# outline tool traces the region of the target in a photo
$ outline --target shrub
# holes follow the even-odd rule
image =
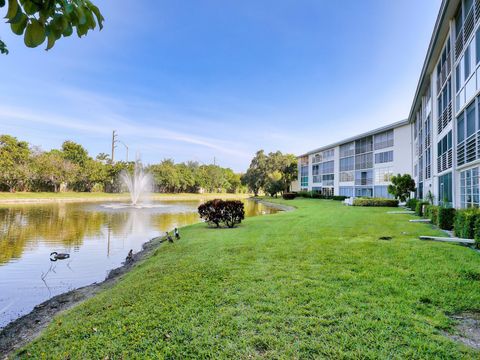
[[[453,228],[454,223],[455,213],[456,212],[454,208],[450,208],[440,207],[437,209],[438,213],[438,221],[437,223],[440,228],[444,230],[452,230]]]
[[[410,208],[413,211],[417,210],[416,209],[416,205],[418,201],[418,200],[414,198],[410,198],[406,203],[406,207]]]
[[[301,191],[297,193],[297,196],[306,198],[310,198],[312,197],[312,193],[308,191]]]
[[[206,202],[198,207],[198,210],[200,217],[210,224],[220,228],[221,223],[231,228],[232,228],[243,220],[245,215],[244,204],[238,200],[230,200],[226,201],[219,199],[215,199]]]
[[[343,201],[349,197],[345,196],[336,195],[332,197],[333,200],[338,201]]]
[[[355,198],[353,201],[353,206],[365,206],[386,207],[397,207],[399,202],[399,201],[395,199],[377,198]]]
[[[477,216],[475,223],[474,230],[474,234],[475,244],[477,248],[480,248],[480,216]]]
[[[438,217],[439,207],[437,206],[431,205],[427,205],[426,204],[425,209],[423,216],[430,219],[433,224],[438,224]]]
[[[288,200],[292,200],[296,198],[297,194],[295,193],[283,193],[282,195],[283,199]]]
[[[242,201],[236,200],[223,201],[223,210],[222,214],[223,216],[222,221],[228,226],[226,227],[232,228],[241,223],[245,216],[244,205]]]
[[[461,210],[457,210],[455,214],[454,221],[454,230],[455,236],[462,238],[473,239],[475,235],[475,225],[477,220],[480,216],[479,210],[475,209],[465,209]]]
[[[424,205],[429,205],[429,203],[424,201],[418,201],[416,205],[415,211],[416,215],[421,216],[423,216],[424,209]]]

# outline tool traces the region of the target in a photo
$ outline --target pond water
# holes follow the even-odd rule
[[[122,203],[62,203],[27,205],[0,206],[0,329],[11,321],[31,311],[34,306],[58,294],[96,282],[104,280],[109,271],[121,265],[130,249],[136,252],[141,250],[143,243],[174,228],[200,222],[196,209],[202,201],[170,201],[154,202],[149,207],[138,209],[122,206]],[[276,210],[246,199],[245,204],[246,216],[251,216],[272,213]],[[52,251],[70,253],[70,259],[53,262],[49,260]]]

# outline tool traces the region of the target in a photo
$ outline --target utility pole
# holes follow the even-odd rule
[[[115,144],[117,140],[116,141],[117,135],[115,130],[113,130],[112,135],[111,153],[111,157],[112,165],[114,162],[115,149],[116,145]]]

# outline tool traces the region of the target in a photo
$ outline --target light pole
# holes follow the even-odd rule
[[[126,150],[126,162],[128,162],[129,148],[124,142],[120,140],[115,140],[118,142],[124,146],[125,146]]]

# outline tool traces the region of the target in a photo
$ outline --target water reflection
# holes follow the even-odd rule
[[[200,221],[196,212],[199,201],[160,202],[149,208],[138,209],[112,206],[108,208],[98,204],[64,203],[0,207],[0,327],[31,310],[33,306],[57,294],[104,279],[109,270],[120,265],[129,250],[139,251],[144,242],[169,230]],[[245,201],[246,216],[252,216],[273,211],[268,208],[250,201]],[[52,251],[71,253],[70,259],[54,262],[50,261],[49,256]]]

